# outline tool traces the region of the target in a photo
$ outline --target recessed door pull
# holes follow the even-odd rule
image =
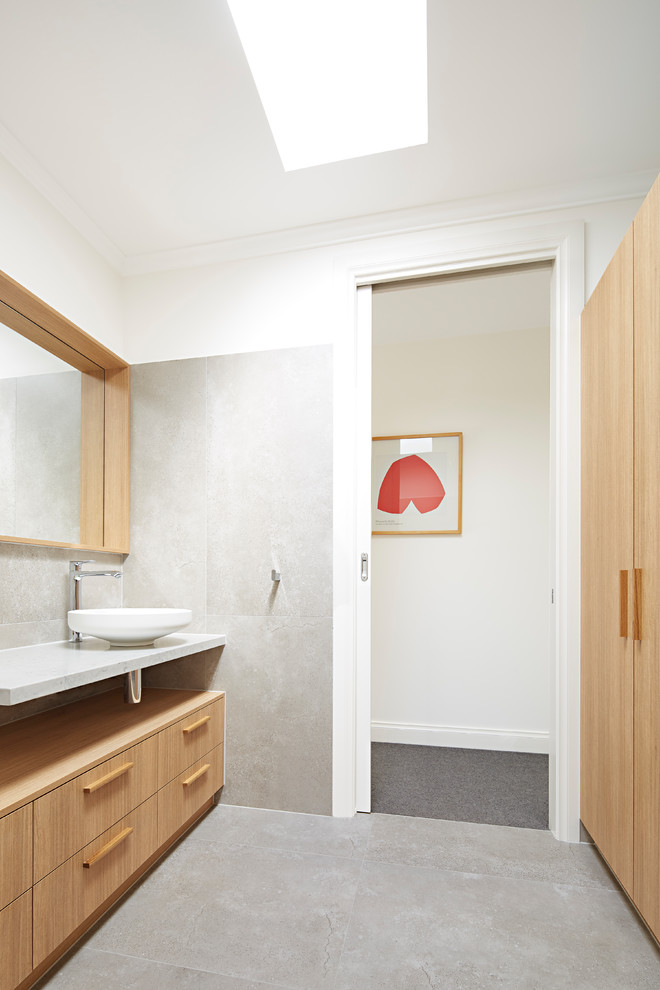
[[[365,583],[368,579],[368,553],[361,553],[361,580]]]

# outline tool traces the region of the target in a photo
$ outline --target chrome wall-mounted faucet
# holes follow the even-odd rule
[[[82,609],[82,579],[88,577],[99,577],[104,576],[116,578],[122,578],[122,571],[105,570],[99,571],[82,571],[83,565],[95,563],[95,560],[75,560],[70,562],[69,567],[69,610]],[[82,634],[69,629],[69,641],[78,642],[82,641]]]

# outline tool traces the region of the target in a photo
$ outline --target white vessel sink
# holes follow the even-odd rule
[[[72,610],[68,612],[68,624],[71,629],[82,634],[86,634],[105,640],[114,646],[141,646],[152,645],[156,639],[182,629],[190,623],[192,618],[192,611],[188,609],[160,608],[108,608],[106,609],[86,609]]]

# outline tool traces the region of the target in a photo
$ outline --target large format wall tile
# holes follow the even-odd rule
[[[65,616],[63,615],[58,619],[28,622],[6,623],[0,625],[0,650],[11,649],[43,643],[50,643],[60,641],[68,638],[69,632]]]
[[[98,569],[122,569],[122,556],[102,553],[92,555],[74,550],[22,545],[0,544],[0,650],[66,639],[68,635],[66,616],[68,609],[68,572],[70,560],[96,556]],[[61,706],[86,695],[108,690],[113,681],[103,681],[68,692],[63,692],[14,706],[0,706],[0,725],[49,708]],[[121,605],[122,581],[108,578],[88,578],[83,583],[83,604],[87,607],[115,607]]]
[[[124,582],[124,605],[140,607],[184,607],[192,609],[195,622],[188,631],[201,631],[205,609],[206,515],[205,419],[206,411],[206,360],[201,358],[134,366],[131,370],[131,551],[126,563]]]
[[[195,618],[188,631],[226,632],[228,647],[145,672],[145,685],[227,690],[227,780],[222,801],[273,809],[327,814],[331,813],[332,635],[332,456],[331,347],[308,348],[147,364],[132,367],[131,552],[123,565],[123,583],[93,578],[84,583],[85,606],[190,607]],[[82,555],[73,551],[0,546],[0,648],[65,637],[68,560]],[[99,565],[120,568],[122,557],[98,554]],[[281,583],[271,581],[271,568],[281,570]]]
[[[208,583],[207,610],[210,614],[331,616],[332,603],[332,433],[331,388],[332,351],[330,347],[311,347],[209,358],[208,363],[209,402],[208,417]],[[281,572],[282,580],[277,586],[270,580],[273,567]]]
[[[208,688],[225,690],[227,695],[226,783],[221,800],[229,804],[322,814],[331,814],[332,777],[332,620],[323,618],[227,616],[208,616],[207,631],[224,631],[229,638],[217,668],[208,683]]]
[[[68,609],[68,572],[70,560],[96,557],[97,568],[89,565],[86,569],[122,569],[122,556],[114,554],[98,554],[82,551],[22,545],[0,544],[0,623],[9,625],[33,623],[35,636],[30,642],[46,641],[39,636],[39,627],[44,623],[54,621],[62,623],[62,632],[66,633],[66,613]],[[121,605],[122,581],[108,578],[88,578],[83,583],[83,606],[88,607],[113,607]],[[5,626],[0,624],[0,649],[25,643],[1,641]],[[65,638],[61,634],[54,639]]]
[[[202,690],[209,690],[215,673],[221,658],[224,647],[218,647],[189,656],[170,661],[147,668],[143,671],[143,686],[171,689]]]

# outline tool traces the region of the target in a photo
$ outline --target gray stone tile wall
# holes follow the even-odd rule
[[[131,553],[125,564],[124,604],[193,608],[194,630],[227,633],[227,647],[196,659],[171,662],[151,670],[144,684],[225,690],[227,694],[227,774],[222,800],[237,805],[326,814],[331,814],[332,615],[332,348],[311,347],[140,365],[132,369],[132,416]],[[272,569],[282,572],[279,584],[271,580]]]
[[[245,616],[208,616],[208,631],[225,631],[229,640],[216,669],[209,678],[208,687],[227,691],[226,783],[221,800],[230,804],[281,810],[331,814],[332,707],[332,620],[326,617]]]
[[[124,600],[126,605],[136,607],[176,607],[193,609],[193,622],[188,631],[204,631],[206,577],[206,360],[202,358],[132,366],[131,371],[131,551],[124,569]]]
[[[325,346],[209,358],[208,447],[208,610],[209,614],[331,616],[332,491],[331,350]],[[282,582],[275,587],[270,579],[272,567],[282,572]]]
[[[122,569],[122,555],[104,554],[88,554],[81,551],[4,543],[0,543],[0,650],[66,639],[68,634],[66,615],[68,608],[68,568],[70,560],[95,557],[101,569]],[[0,725],[48,708],[61,706],[80,697],[83,690],[87,694],[107,690],[113,682],[103,681],[93,685],[15,706],[0,706]],[[88,607],[115,607],[122,604],[122,582],[105,578],[89,578],[85,583],[83,604]]]
[[[103,567],[123,567],[124,580],[90,579],[85,583],[85,605],[92,607],[132,606],[189,607],[194,611],[190,631],[227,632],[227,647],[147,670],[144,685],[227,691],[227,780],[222,799],[238,805],[330,815],[331,809],[332,631],[332,348],[311,347],[139,365],[132,368],[131,552],[124,562],[118,555],[94,554]],[[0,649],[66,638],[68,561],[85,553],[0,543]],[[0,708],[0,724],[76,699],[80,692],[67,692],[23,705]],[[86,694],[108,689],[114,681],[86,687]],[[271,569],[282,571],[279,584],[271,581]]]

